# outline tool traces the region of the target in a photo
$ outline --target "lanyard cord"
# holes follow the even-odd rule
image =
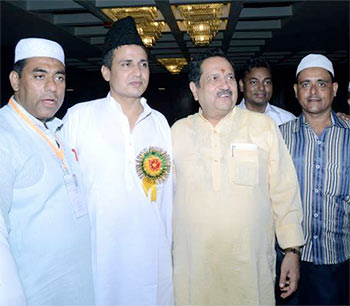
[[[10,105],[17,114],[24,120],[26,124],[30,127],[44,139],[49,145],[54,152],[57,157],[60,161],[65,171],[68,172],[68,169],[64,161],[64,154],[63,147],[58,139],[55,135],[55,139],[58,144],[59,148],[57,148],[45,134],[27,117],[16,105],[11,96],[9,103]]]

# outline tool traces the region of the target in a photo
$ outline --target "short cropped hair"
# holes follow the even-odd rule
[[[107,67],[110,71],[111,69],[114,56],[114,50],[116,49],[110,49],[110,50],[106,52],[103,58],[103,65]]]
[[[241,78],[243,81],[247,74],[249,74],[253,68],[266,68],[269,72],[271,76],[272,74],[271,67],[269,63],[265,58],[261,57],[252,57],[254,58],[250,58],[246,64],[242,67],[241,74]]]
[[[26,64],[26,59],[22,59],[22,60],[17,61],[13,66],[12,70],[16,72],[19,76],[19,78],[21,78],[22,72],[24,68],[24,67]]]
[[[220,57],[225,58],[234,68],[234,66],[230,59],[225,55],[221,49],[212,49],[200,55],[193,58],[192,59],[189,65],[189,71],[190,69],[189,76],[189,80],[190,82],[194,82],[199,89],[200,85],[200,78],[203,72],[201,68],[203,61],[208,58],[215,57]]]

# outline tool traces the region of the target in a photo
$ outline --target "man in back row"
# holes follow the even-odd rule
[[[242,75],[239,84],[240,91],[243,93],[244,97],[240,104],[237,105],[237,107],[265,114],[271,118],[278,126],[296,118],[293,114],[281,108],[274,106],[269,103],[273,93],[273,85],[270,64],[263,58],[260,57],[256,58],[251,58],[244,66],[242,70]]]

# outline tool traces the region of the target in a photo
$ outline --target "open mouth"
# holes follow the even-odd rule
[[[217,97],[222,98],[227,98],[232,96],[232,92],[230,91],[224,90],[226,91],[221,91],[217,93]]]
[[[56,108],[57,106],[57,104],[56,99],[52,99],[49,98],[45,99],[41,99],[41,102],[45,107],[50,108]]]
[[[138,87],[142,86],[142,82],[140,81],[131,81],[129,84],[134,87]]]

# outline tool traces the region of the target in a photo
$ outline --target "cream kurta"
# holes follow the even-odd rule
[[[176,172],[176,189],[173,220],[174,228],[174,265],[175,299],[177,305],[233,305],[274,304],[275,252],[275,232],[282,248],[303,245],[303,236],[301,226],[302,214],[298,184],[294,166],[280,134],[272,120],[261,114],[234,108],[215,128],[199,114],[190,116],[175,123],[172,129],[173,137],[173,149]]]

